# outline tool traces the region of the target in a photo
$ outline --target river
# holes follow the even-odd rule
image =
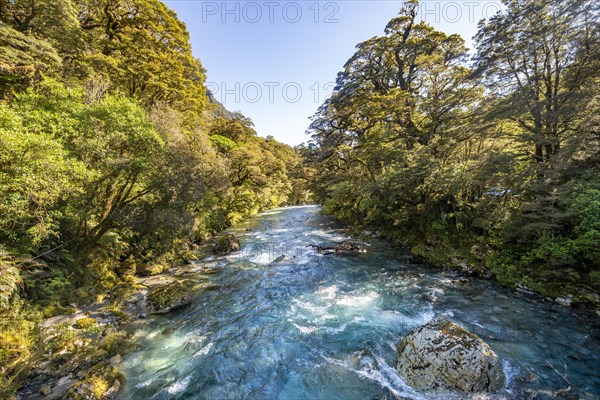
[[[138,349],[127,356],[120,367],[127,380],[121,399],[358,399],[507,399],[526,398],[538,392],[537,400],[546,398],[541,393],[566,388],[571,382],[573,399],[600,399],[600,326],[596,317],[501,288],[489,282],[467,280],[422,264],[411,263],[408,255],[382,241],[370,240],[367,254],[355,256],[318,255],[307,245],[348,239],[343,230],[321,214],[318,207],[307,206],[271,210],[230,229],[242,241],[242,251],[222,257],[210,257],[196,265],[198,279],[209,280],[217,289],[200,292],[191,306],[181,311],[152,319],[146,328],[134,336]],[[506,389],[489,397],[475,397],[463,394],[415,392],[395,374],[396,345],[404,334],[437,316],[445,316],[482,337],[502,359],[507,379]],[[271,263],[282,252],[288,255],[289,261]]]

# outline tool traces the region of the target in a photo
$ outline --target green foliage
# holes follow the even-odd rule
[[[308,199],[306,181],[302,181],[302,158],[298,151],[256,133],[251,120],[238,113],[206,109],[205,72],[199,60],[193,58],[187,30],[175,13],[158,0],[0,0],[0,244],[0,312],[3,316],[27,309],[16,320],[15,329],[22,329],[22,336],[1,325],[0,346],[0,397],[5,397],[19,387],[24,364],[31,360],[37,338],[34,327],[38,320],[72,312],[71,304],[81,305],[97,300],[97,292],[111,292],[117,296],[132,292],[137,282],[136,274],[156,274],[193,257],[197,243],[256,212],[285,204],[293,193],[295,203]],[[81,331],[74,336],[57,328],[46,349],[54,355],[52,360],[66,366],[77,364],[76,358],[91,360],[120,350],[120,335],[107,336],[100,350],[91,341],[103,328],[80,319]],[[123,318],[119,300],[115,300],[113,312]]]
[[[18,291],[19,287],[22,283],[22,278],[19,270],[12,259],[4,249],[0,246],[0,315],[9,309],[13,298]]]
[[[15,301],[8,312],[3,312],[0,321],[0,397],[7,398],[19,387],[19,378],[22,377],[27,370],[28,362],[35,351],[35,347],[37,339],[37,323],[41,317],[39,313],[32,310],[22,301]]]
[[[406,2],[399,16],[388,23],[384,34],[361,43],[338,77],[334,94],[320,107],[311,124],[314,143],[303,151],[312,176],[312,189],[326,212],[359,227],[375,227],[393,240],[400,240],[437,265],[458,268],[463,260],[481,270],[487,266],[503,284],[523,283],[551,296],[585,283],[596,289],[599,253],[598,171],[600,148],[598,132],[598,86],[599,32],[593,28],[599,13],[588,1],[568,1],[558,4],[548,0],[529,0],[506,3],[503,11],[479,25],[475,70],[468,67],[464,42],[457,35],[447,35],[417,20],[418,2]],[[591,32],[584,41],[575,31]]]
[[[228,138],[218,134],[215,134],[210,136],[211,141],[213,142],[220,152],[225,153],[227,153],[234,148],[238,146],[234,141]]]
[[[0,105],[0,236],[18,243],[29,243],[36,245],[58,232],[58,221],[64,214],[52,206],[65,196],[82,194],[78,176],[85,175],[85,166],[80,162],[69,155],[67,151],[51,132],[38,133],[25,121],[23,117],[35,119],[35,115],[25,115],[6,105]]]
[[[10,93],[10,88],[18,89],[30,83],[36,74],[41,72],[56,73],[61,64],[62,60],[55,49],[49,43],[44,40],[28,36],[4,24],[0,24],[0,98],[7,97]]]

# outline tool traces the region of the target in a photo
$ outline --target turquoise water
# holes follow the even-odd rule
[[[306,245],[348,239],[341,229],[320,214],[318,207],[296,207],[269,211],[231,230],[242,241],[242,251],[225,257],[211,258],[197,264],[198,279],[209,280],[219,289],[199,293],[192,306],[179,312],[151,320],[147,329],[135,335],[140,349],[125,358],[120,368],[128,381],[121,399],[464,399],[517,399],[526,398],[549,399],[550,392],[573,386],[569,397],[558,398],[600,399],[600,326],[597,318],[511,292],[486,282],[468,281],[423,265],[411,264],[407,255],[381,241],[371,241],[366,255],[346,257],[318,256]],[[415,392],[395,374],[396,345],[405,333],[442,314],[485,339],[501,358],[508,378],[506,389],[493,395],[477,396],[449,393]],[[271,263],[282,252],[288,255],[288,262]]]

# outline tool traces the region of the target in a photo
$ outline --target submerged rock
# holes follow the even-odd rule
[[[285,262],[289,260],[287,256],[282,254],[273,260],[273,263],[276,263]]]
[[[149,292],[147,300],[147,307],[150,314],[162,314],[188,306],[192,301],[193,297],[190,289],[179,282],[173,282],[165,286],[154,288]]]
[[[417,389],[456,389],[469,392],[486,391],[494,391],[502,388],[505,383],[505,378],[499,358],[483,340],[460,326],[449,321],[435,320],[422,326],[406,336],[398,346],[399,356],[397,364],[397,372],[412,386]]]
[[[216,254],[227,254],[236,251],[240,251],[240,243],[238,239],[232,234],[228,234],[228,235],[221,237],[213,247],[213,252]]]

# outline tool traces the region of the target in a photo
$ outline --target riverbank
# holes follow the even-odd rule
[[[471,244],[466,244],[457,238],[453,245],[439,240],[428,240],[424,238],[420,240],[402,238],[392,230],[383,230],[376,228],[353,227],[348,229],[349,233],[360,239],[382,238],[412,254],[416,259],[442,270],[453,271],[464,276],[485,280],[490,280],[501,286],[510,288],[515,291],[538,299],[558,304],[562,306],[580,308],[595,315],[600,318],[600,291],[593,289],[582,282],[578,284],[568,283],[556,283],[521,274],[517,271],[513,271],[513,276],[507,277],[505,271],[500,272],[494,267],[493,252],[489,246]],[[502,265],[497,267],[503,270],[507,267]]]
[[[39,323],[39,341],[45,344],[42,351],[33,358],[21,378],[27,382],[14,398],[19,399],[108,399],[116,397],[125,381],[118,368],[124,356],[135,349],[132,338],[136,333],[145,328],[151,315],[165,314],[188,305],[192,295],[202,291],[216,289],[206,280],[199,279],[214,272],[195,263],[187,263],[152,276],[138,277],[136,283],[106,295],[99,301],[81,308],[73,309],[71,313],[54,316]]]

